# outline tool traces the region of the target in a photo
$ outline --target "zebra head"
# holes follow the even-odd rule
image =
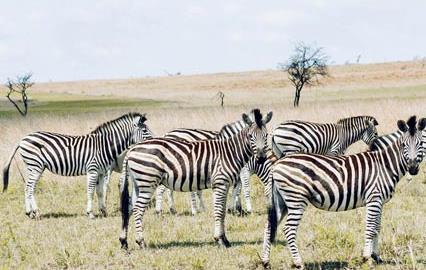
[[[410,175],[417,175],[419,169],[419,165],[423,158],[423,151],[422,132],[425,128],[426,124],[426,118],[421,118],[417,126],[416,125],[417,123],[416,116],[411,116],[407,122],[400,120],[397,123],[399,130],[403,132],[401,139],[402,153],[403,160],[407,167],[408,171]]]
[[[254,122],[249,115],[245,114],[242,115],[243,120],[248,126],[248,134],[251,148],[253,153],[257,160],[261,162],[266,159],[266,154],[268,145],[267,142],[268,130],[267,132],[266,124],[271,120],[272,116],[272,112],[269,112],[264,118],[258,109],[251,110],[254,117]]]
[[[145,123],[146,119],[147,121],[146,114],[136,114],[133,119],[132,144],[138,143],[151,138],[153,137],[151,131]]]
[[[376,127],[378,124],[377,120],[373,117],[369,116],[366,116],[364,122],[364,129],[362,135],[362,140],[368,145],[372,144],[374,140],[378,138],[378,135]]]

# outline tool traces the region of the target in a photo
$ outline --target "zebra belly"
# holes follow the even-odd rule
[[[206,179],[202,178],[194,179],[196,178],[188,179],[190,178],[183,179],[180,177],[176,179],[176,178],[172,177],[171,178],[169,174],[166,174],[163,179],[161,183],[170,189],[175,191],[186,192],[190,192],[194,191],[207,189],[211,188],[210,178]]]

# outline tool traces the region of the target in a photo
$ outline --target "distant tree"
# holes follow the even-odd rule
[[[225,94],[221,91],[219,91],[215,96],[216,99],[220,101],[220,104],[223,109],[224,106],[224,102]]]
[[[357,57],[356,62],[358,65],[360,63],[361,55],[360,53]]]
[[[289,79],[295,88],[294,107],[299,107],[300,95],[304,86],[310,86],[319,84],[319,79],[329,75],[327,67],[328,57],[323,51],[322,47],[316,48],[300,43],[295,46],[293,55],[289,59],[287,63],[281,63],[277,65],[281,70],[287,72]]]
[[[28,73],[21,76],[17,76],[16,80],[13,80],[9,78],[7,79],[6,86],[8,88],[8,92],[6,96],[8,99],[15,107],[21,115],[25,117],[27,115],[28,109],[28,99],[27,90],[34,85],[34,82],[31,82],[32,73]],[[17,102],[12,99],[11,95],[15,93],[18,94],[20,97],[18,102],[21,102],[23,107],[22,109],[18,106]]]

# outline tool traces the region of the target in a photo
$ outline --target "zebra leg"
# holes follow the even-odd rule
[[[167,188],[163,185],[159,185],[157,189],[156,188],[156,193],[155,210],[158,215],[160,215],[162,212],[162,205],[163,195],[166,189]]]
[[[197,195],[197,192],[193,191],[195,192],[191,192],[191,213],[194,217],[197,213],[197,203],[196,199]]]
[[[250,194],[251,190],[250,185],[250,173],[247,167],[248,166],[244,166],[240,173],[240,177],[242,186],[244,193],[245,200],[246,204],[246,210],[248,214],[251,214],[252,212],[252,208]]]
[[[34,193],[35,191],[35,187],[41,176],[43,172],[44,168],[36,167],[28,167],[28,179],[26,183],[25,190],[25,201],[26,213],[29,218],[34,219],[40,219],[40,212],[37,206]]]
[[[291,203],[288,203],[288,213],[284,228],[284,232],[293,261],[294,265],[297,269],[302,269],[304,268],[301,257],[299,253],[298,248],[296,244],[296,236],[298,227],[301,220],[306,206],[307,206],[306,202],[302,201],[299,202],[293,201],[293,198],[290,198]]]
[[[226,212],[226,205],[227,195],[229,187],[229,180],[223,177],[218,177],[212,181],[214,212],[215,225],[214,232],[214,238],[216,242],[217,242],[219,246],[229,248],[230,244],[226,237],[225,232],[224,223]]]
[[[364,261],[368,261],[370,257],[377,263],[381,263],[382,261],[379,255],[378,244],[378,237],[379,237],[381,221],[382,204],[383,203],[379,200],[368,203],[367,202],[366,219],[365,240],[365,244],[363,254]]]
[[[109,181],[110,183],[112,173],[112,169],[111,169],[107,171],[107,174],[104,180],[103,193],[103,201],[105,206],[105,210],[106,210],[106,206],[107,202],[108,192],[110,192],[109,185]]]
[[[101,214],[101,216],[106,217],[107,215],[106,205],[105,200],[105,179],[108,177],[105,175],[99,174],[98,176],[98,180],[96,186],[96,190],[98,201],[99,210]]]
[[[197,193],[196,194],[198,198],[199,202],[199,206],[198,211],[200,212],[204,212],[205,210],[205,206],[202,195],[202,191],[200,190],[195,192]]]
[[[87,174],[87,207],[86,212],[87,216],[91,219],[94,219],[95,217],[93,213],[93,197],[98,178],[98,172],[94,171],[89,171]]]
[[[243,214],[240,195],[241,193],[241,182],[239,179],[236,182],[233,187],[232,196],[232,200],[231,205],[228,210],[229,213],[233,214],[237,214],[241,215]]]
[[[262,255],[261,259],[265,269],[271,269],[270,262],[270,254],[272,242],[276,236],[276,231],[283,218],[287,215],[288,211],[286,204],[279,193],[277,193],[273,201],[271,200],[267,203],[270,204],[272,203],[272,205],[268,206],[268,216],[264,231],[264,238]],[[274,231],[272,234],[272,225],[274,227]]]
[[[168,188],[167,189],[168,203],[170,212],[172,215],[176,215],[177,213],[175,206],[175,204],[173,194],[173,190],[172,190]]]
[[[133,211],[135,223],[135,232],[136,236],[135,239],[140,248],[146,248],[145,242],[143,236],[143,217],[148,206],[151,200],[151,198],[155,191],[158,186],[152,183],[151,186],[141,186],[137,187],[138,191],[135,195],[137,198],[133,206]],[[146,184],[145,180],[139,179],[138,178],[137,182]],[[148,181],[154,183],[154,182]]]

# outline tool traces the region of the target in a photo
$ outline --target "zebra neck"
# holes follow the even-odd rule
[[[354,127],[356,126],[350,125],[338,124],[339,128],[339,138],[341,147],[340,151],[341,153],[345,152],[348,147],[354,143],[362,139],[363,130],[359,127]]]
[[[384,150],[380,152],[382,162],[382,166],[386,168],[386,172],[388,173],[388,177],[390,177],[395,184],[405,175],[408,170],[408,165],[402,154],[403,152],[400,140],[399,140],[392,144]]]
[[[223,150],[223,154],[227,156],[232,157],[234,164],[238,167],[242,168],[249,160],[253,156],[253,152],[250,146],[249,136],[247,135],[248,129],[246,128],[230,138],[226,139],[221,139],[220,142]]]
[[[132,137],[130,128],[119,126],[111,126],[111,127],[100,130],[96,134],[99,138],[102,144],[101,148],[110,154],[107,155],[109,160],[116,160],[118,156],[124,152],[132,143]]]

